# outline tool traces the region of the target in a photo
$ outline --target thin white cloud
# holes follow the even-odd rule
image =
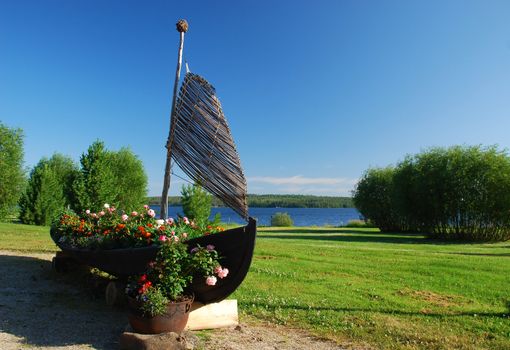
[[[309,194],[318,195],[341,196],[350,196],[353,188],[358,179],[319,177],[306,177],[299,175],[288,177],[248,177],[247,179],[249,186],[249,192],[263,194],[271,193],[276,194]]]
[[[287,177],[248,177],[248,182],[265,183],[275,185],[354,185],[357,181],[356,179],[340,178],[332,178],[320,177],[316,178],[304,177],[300,175],[295,176]]]

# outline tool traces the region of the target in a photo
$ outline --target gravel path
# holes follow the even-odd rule
[[[52,254],[41,254],[0,251],[0,346],[1,350],[22,349],[64,349],[68,350],[97,349],[118,349],[118,338],[127,325],[126,311],[106,306],[100,285],[105,281],[94,280],[87,273],[58,274],[53,271],[51,265]],[[248,323],[236,328],[217,330],[188,335],[194,340],[194,349],[231,350],[239,349],[248,350],[284,349],[311,350],[342,349],[333,343],[314,338],[301,331],[270,325],[257,325]]]

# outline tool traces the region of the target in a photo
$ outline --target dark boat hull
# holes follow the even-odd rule
[[[229,269],[229,274],[226,278],[218,280],[215,286],[209,286],[205,284],[205,279],[197,276],[191,288],[195,295],[195,299],[205,304],[221,301],[237,289],[244,279],[249,269],[254,251],[256,234],[256,220],[250,218],[247,226],[227,230],[222,232],[193,239],[186,242],[191,250],[198,245],[203,247],[213,244],[221,257],[220,262],[222,266]],[[154,259],[159,249],[157,246],[134,248],[102,250],[92,250],[73,248],[57,243],[60,248],[74,259],[81,263],[98,269],[123,279],[128,276],[143,273],[148,263]]]

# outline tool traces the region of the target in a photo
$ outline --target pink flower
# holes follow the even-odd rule
[[[128,215],[124,214],[121,216],[121,218],[123,221],[127,221],[128,219]]]
[[[91,213],[91,212],[88,208],[85,212],[87,215]]]
[[[226,268],[222,269],[218,274],[217,272],[218,277],[222,279],[223,278],[227,277],[227,276],[229,272],[230,271]]]
[[[174,236],[175,235],[175,231],[171,231],[171,235]]]
[[[91,215],[93,218],[97,218],[98,217],[96,213],[92,213]]]
[[[135,211],[134,210],[131,214],[131,216],[136,216],[139,214]]]
[[[190,223],[188,218],[187,217],[183,217],[183,221],[185,224],[189,224]]]
[[[144,209],[148,210],[149,209],[149,205],[144,205]]]
[[[217,274],[218,274],[223,270],[221,266],[219,265],[214,269],[214,273]]]
[[[207,245],[206,248],[208,251],[211,251],[215,249],[215,246],[213,245]]]
[[[147,214],[151,217],[155,217],[156,214],[154,210],[153,209],[149,209],[147,212]]]
[[[216,284],[217,280],[217,278],[213,276],[208,276],[206,280],[206,284],[210,286],[214,286]]]
[[[160,235],[158,239],[159,241],[163,242],[167,241],[168,237],[167,239],[167,236],[163,235]]]
[[[167,224],[169,225],[173,225],[174,223],[174,219],[172,218],[168,218],[166,221]]]
[[[105,214],[105,212],[104,211],[100,211],[99,214],[99,216],[104,216]]]
[[[188,236],[188,235],[185,231],[183,234],[182,232],[182,237],[185,238],[189,237]]]

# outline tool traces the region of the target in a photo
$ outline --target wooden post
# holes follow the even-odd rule
[[[174,115],[175,111],[178,86],[180,78],[180,74],[182,63],[182,54],[184,42],[184,34],[188,29],[188,24],[186,20],[181,19],[176,23],[177,30],[180,34],[180,42],[178,52],[178,59],[173,92],[172,104],[170,116],[170,130],[166,145],[167,153],[163,186],[160,210],[160,219],[167,219],[168,209],[168,193],[170,185],[171,171],[172,144],[175,125]]]

